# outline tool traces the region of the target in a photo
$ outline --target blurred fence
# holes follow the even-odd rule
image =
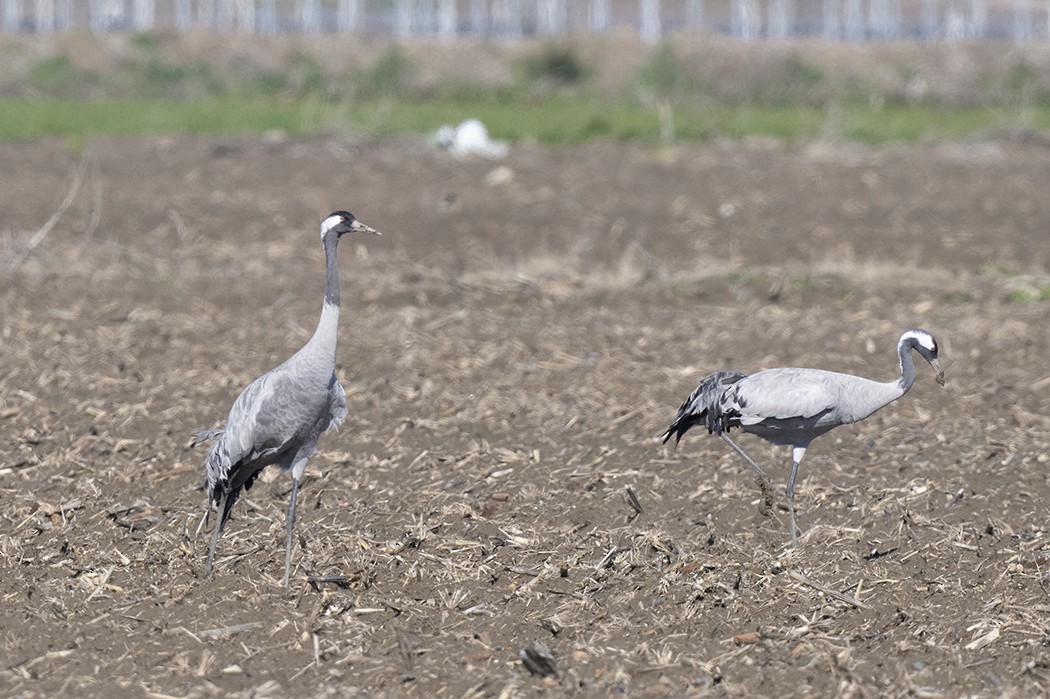
[[[599,35],[622,30],[633,31],[643,40],[654,43],[676,32],[706,32],[730,35],[744,40],[777,39],[804,36],[851,42],[908,40],[953,41],[982,39],[1041,40],[1050,36],[1050,0],[0,0],[0,30],[6,33],[48,33],[86,26],[94,33],[194,28],[272,35],[278,34],[363,33],[406,39],[427,38],[450,42],[463,38],[511,40],[527,36],[557,37],[583,33]]]

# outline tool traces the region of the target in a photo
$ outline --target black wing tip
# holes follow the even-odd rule
[[[675,442],[674,446],[677,447],[684,434],[689,430],[692,425],[692,422],[687,423],[682,420],[678,420],[672,424],[666,432],[661,435],[663,444],[666,444],[671,438],[673,435],[675,438]]]
[[[725,389],[746,377],[743,372],[731,369],[714,372],[703,379],[682,404],[674,421],[666,432],[662,436],[665,445],[674,434],[676,447],[684,434],[695,425],[702,424],[707,427],[709,433],[720,432],[726,429],[725,418],[718,406],[718,399]]]
[[[682,410],[670,427],[669,432],[676,432],[679,441],[683,435],[694,427],[701,424],[705,424],[708,418],[710,412],[706,407],[697,412],[691,412],[685,413]]]
[[[261,474],[261,469],[252,473],[241,482],[239,479],[227,477],[218,479],[210,490],[206,482],[204,488],[208,491],[210,500],[217,508],[222,507],[219,522],[219,532],[223,530],[235,504],[243,492],[251,489],[257,477]],[[225,497],[225,506],[222,505]]]

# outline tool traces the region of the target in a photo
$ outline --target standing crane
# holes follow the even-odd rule
[[[337,427],[348,414],[345,393],[335,374],[336,349],[340,303],[337,245],[341,235],[352,232],[380,233],[345,211],[335,211],[322,221],[320,231],[326,262],[326,283],[322,308],[317,328],[308,342],[285,362],[264,374],[247,386],[234,402],[223,429],[196,432],[197,441],[214,440],[204,463],[210,502],[218,507],[218,519],[212,531],[205,573],[210,575],[218,538],[241,491],[250,489],[264,467],[276,465],[293,476],[287,520],[287,539],[283,585],[287,588],[291,566],[293,532],[300,479],[322,433]]]
[[[852,375],[816,369],[800,368],[775,368],[748,375],[734,370],[716,372],[705,378],[683,403],[670,427],[662,436],[664,444],[674,435],[676,444],[693,425],[702,424],[729,444],[764,481],[765,473],[727,434],[735,426],[775,444],[792,446],[792,465],[786,486],[792,549],[797,545],[797,529],[794,504],[794,486],[799,465],[812,440],[838,426],[858,422],[902,396],[912,387],[916,377],[912,354],[913,349],[935,369],[937,383],[944,385],[943,373],[938,364],[938,343],[928,331],[914,328],[901,334],[897,347],[901,374],[896,380],[880,382]]]

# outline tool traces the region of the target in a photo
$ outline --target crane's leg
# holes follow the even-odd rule
[[[209,549],[205,567],[205,574],[210,575],[212,571],[213,560],[217,544],[219,534],[223,524],[223,513],[225,513],[227,504],[229,497],[229,491],[224,492],[218,507],[218,515],[212,532]]]
[[[752,468],[762,479],[766,478],[766,475],[762,469],[724,432],[718,432],[719,436],[729,444]]]
[[[283,587],[288,587],[291,565],[293,545],[293,532],[296,510],[296,506],[297,496],[300,480],[293,472],[293,479],[287,521],[286,562],[283,583]]]
[[[794,486],[800,462],[804,455],[806,450],[806,446],[794,446],[792,454],[793,458],[793,462],[787,483],[786,492],[789,510],[791,541],[791,547],[796,548],[798,527],[797,529],[794,502]]]
[[[725,432],[719,431],[719,436],[731,446],[751,467],[757,475],[756,481],[762,493],[763,498],[762,513],[767,517],[772,510],[774,498],[769,481],[764,472]]]

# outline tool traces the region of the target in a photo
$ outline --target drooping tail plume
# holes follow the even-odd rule
[[[686,399],[680,407],[669,429],[661,436],[665,444],[673,435],[677,444],[685,433],[696,424],[705,424],[710,432],[718,431],[717,406],[718,399],[726,388],[744,378],[745,374],[735,370],[722,370],[714,373],[703,379],[698,386]]]

